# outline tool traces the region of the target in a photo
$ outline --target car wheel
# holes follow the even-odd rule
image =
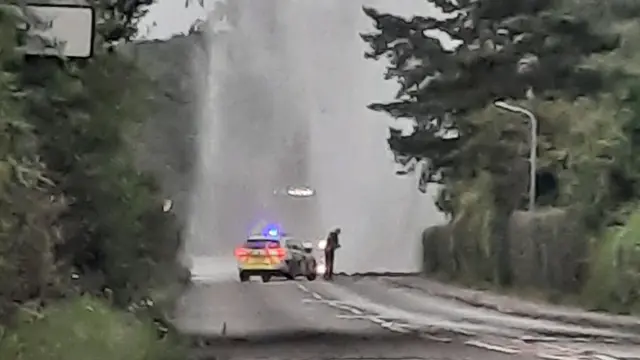
[[[317,278],[317,274],[314,272],[310,273],[306,276],[306,277],[308,281],[313,281]]]
[[[290,273],[287,273],[285,274],[284,275],[287,280],[295,280],[295,276],[294,275]]]
[[[243,282],[247,282],[249,279],[250,278],[248,274],[244,272],[240,272],[239,275],[240,281]]]
[[[271,275],[262,275],[261,278],[262,278],[262,282],[266,283],[271,281]]]

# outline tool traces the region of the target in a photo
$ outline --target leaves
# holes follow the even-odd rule
[[[177,224],[171,214],[162,211],[162,197],[155,181],[135,168],[129,143],[137,135],[132,131],[147,118],[150,94],[156,91],[152,84],[134,64],[114,53],[97,51],[95,57],[82,63],[36,59],[25,61],[16,54],[15,21],[0,22],[0,174],[0,325],[15,311],[15,304],[34,299],[45,299],[74,291],[79,286],[83,291],[96,292],[105,287],[112,288],[117,305],[126,306],[176,275],[175,255],[179,244]],[[128,39],[135,29],[135,21],[151,1],[96,1],[94,3],[101,19],[99,30],[104,39]],[[81,274],[80,279],[71,281],[71,272]]]
[[[65,302],[59,302],[41,311],[36,311],[26,308],[21,309],[21,315],[11,336],[0,337],[0,357],[7,359],[35,360],[45,358],[53,360],[83,360],[89,358],[98,360],[119,359],[139,360],[158,359],[183,359],[185,355],[178,352],[174,343],[156,340],[156,331],[150,323],[139,320],[129,313],[114,311],[107,302],[86,296],[79,298],[73,298]]]
[[[562,12],[553,1],[534,0],[515,2],[482,0],[478,1],[452,1],[442,0],[431,2],[450,15],[445,19],[416,16],[408,20],[370,8],[364,8],[364,13],[374,20],[376,31],[361,36],[371,49],[364,56],[376,60],[384,56],[389,59],[385,79],[395,79],[400,85],[394,101],[369,105],[371,110],[385,112],[396,118],[409,118],[417,121],[413,135],[404,136],[392,131],[389,140],[391,150],[402,155],[428,159],[432,165],[431,173],[442,178],[441,182],[448,183],[474,176],[484,168],[496,176],[507,176],[509,168],[523,162],[522,139],[513,143],[505,142],[503,138],[511,136],[508,129],[497,130],[495,118],[480,122],[477,116],[495,101],[501,99],[525,100],[530,98],[532,93],[538,98],[573,98],[594,94],[602,90],[604,83],[600,72],[581,66],[583,59],[595,53],[607,53],[618,46],[618,37],[596,32],[587,20]],[[428,35],[433,30],[448,34],[459,45],[451,47]],[[498,179],[497,184],[507,184],[513,181]]]

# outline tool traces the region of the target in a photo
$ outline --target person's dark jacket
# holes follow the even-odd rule
[[[339,248],[340,248],[339,239],[339,238],[338,234],[334,231],[328,235],[326,248],[324,249],[327,251],[333,251]]]

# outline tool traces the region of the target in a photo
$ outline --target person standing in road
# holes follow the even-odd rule
[[[331,280],[333,276],[335,255],[335,251],[340,248],[339,237],[342,229],[338,228],[329,233],[324,251],[325,251],[325,264],[326,270],[324,276],[325,280]]]

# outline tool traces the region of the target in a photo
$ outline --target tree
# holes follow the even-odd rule
[[[619,40],[617,36],[597,32],[587,20],[563,12],[558,3],[551,0],[508,1],[504,0],[431,0],[446,16],[439,18],[415,16],[408,20],[365,7],[364,12],[375,21],[376,31],[361,36],[371,47],[364,57],[377,60],[384,56],[391,60],[384,78],[397,80],[401,87],[392,102],[370,104],[369,109],[385,112],[395,118],[407,118],[415,121],[414,132],[406,137],[393,129],[388,139],[390,149],[402,159],[416,158],[427,160],[429,173],[428,180],[442,184],[437,204],[441,210],[449,214],[453,223],[475,223],[467,218],[475,216],[468,202],[479,200],[464,195],[482,188],[482,211],[493,214],[485,219],[491,232],[484,240],[492,250],[488,254],[493,278],[504,285],[510,283],[509,244],[506,238],[509,218],[512,212],[526,203],[528,131],[523,122],[506,121],[505,116],[489,108],[497,100],[575,98],[599,93],[606,85],[605,77],[598,70],[584,66],[582,61],[592,54],[609,52],[618,46]],[[433,37],[434,31],[447,35],[451,44]],[[464,247],[464,239],[454,239],[451,247]]]
[[[156,2],[153,0],[118,0],[114,1],[106,0],[89,0],[89,3],[96,9],[98,17],[103,20],[99,24],[97,29],[103,40],[106,44],[116,43],[129,40],[137,34],[139,21],[148,11],[148,7]]]
[[[431,180],[445,183],[474,175],[479,165],[477,156],[470,156],[469,150],[478,151],[478,146],[467,146],[488,126],[474,121],[471,114],[486,107],[499,99],[526,99],[534,95],[540,98],[574,97],[593,94],[601,90],[605,83],[599,71],[581,65],[584,58],[592,54],[610,51],[618,46],[618,37],[596,32],[586,20],[561,12],[551,0],[508,1],[504,0],[433,0],[432,2],[448,16],[443,19],[415,16],[409,20],[369,8],[363,10],[373,19],[377,30],[361,36],[372,48],[364,57],[379,60],[383,55],[391,59],[384,78],[397,80],[400,86],[394,102],[370,104],[370,109],[385,112],[396,118],[407,118],[415,120],[415,131],[407,137],[392,129],[388,142],[392,151],[410,157],[425,158],[429,160]],[[500,155],[511,159],[516,163],[524,161],[514,153],[499,148],[505,145],[484,143],[481,155]],[[484,163],[495,165],[492,173],[508,172],[515,165],[498,158],[491,158]],[[460,45],[450,47],[428,34],[434,31],[444,33]]]
[[[2,144],[0,151],[0,236],[3,240],[0,250],[0,316],[10,314],[13,306],[30,300],[43,300],[58,292],[73,292],[78,285],[82,291],[96,292],[105,287],[111,288],[118,305],[127,306],[130,302],[147,295],[154,287],[166,285],[166,280],[176,280],[179,270],[175,261],[179,243],[177,221],[162,210],[162,197],[154,179],[135,168],[130,144],[136,137],[135,129],[148,117],[147,111],[155,88],[138,67],[110,50],[110,42],[127,41],[134,35],[135,25],[148,1],[93,1],[99,21],[95,55],[92,59],[76,61],[24,58],[19,50],[25,36],[19,36],[22,19],[13,12],[0,9],[0,43],[4,50],[0,55],[0,105],[3,115],[0,120]],[[70,285],[71,272],[82,273],[82,280]]]

